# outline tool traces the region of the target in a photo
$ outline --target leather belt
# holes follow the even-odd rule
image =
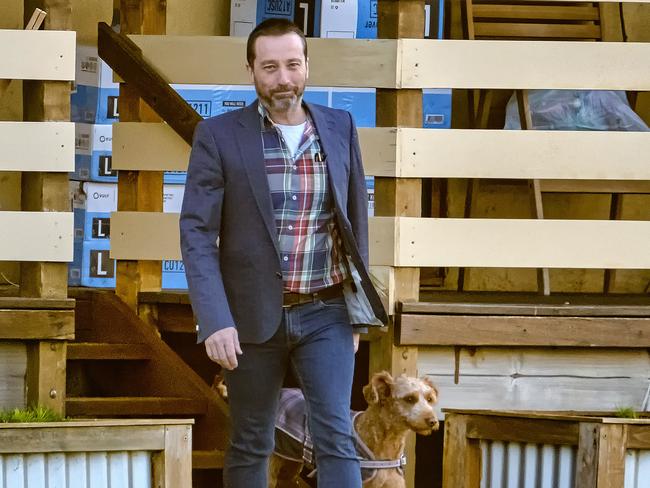
[[[283,294],[283,307],[289,307],[302,304],[315,302],[317,300],[326,300],[338,297],[343,295],[343,287],[341,283],[339,283],[312,293],[305,294],[285,291]]]

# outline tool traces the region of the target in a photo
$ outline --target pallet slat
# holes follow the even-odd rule
[[[455,219],[374,217],[370,221],[370,265],[437,267],[441,266],[527,268],[644,269],[650,268],[650,254],[646,245],[650,240],[650,222],[642,221],[562,220],[508,219]]]
[[[0,122],[0,146],[2,150],[0,154],[0,171],[74,172],[75,129],[73,122]]]
[[[592,89],[645,91],[650,89],[650,64],[641,61],[650,58],[650,44],[613,42],[597,43],[574,41],[504,41],[428,40],[402,39],[400,88],[458,88],[529,89]]]
[[[650,133],[638,132],[538,131],[471,130],[453,129],[442,131],[408,128],[361,128],[359,134],[366,175],[375,176],[417,178],[423,177],[432,178],[541,179],[548,191],[560,188],[561,182],[545,180],[577,180],[569,184],[575,186],[582,180],[612,180],[608,181],[589,181],[590,190],[624,187],[635,191],[650,190],[650,169],[646,155],[650,153]],[[167,124],[143,123],[116,123],[114,127],[114,139],[113,168],[128,170],[187,170],[190,148]]]
[[[158,397],[67,397],[66,402],[66,414],[73,416],[135,416],[140,415],[144,416],[155,415],[200,415],[205,413],[207,403],[196,399],[186,398]]]
[[[43,31],[2,29],[0,33],[0,79],[44,80],[61,81],[73,81],[75,77],[75,49],[76,33],[72,31],[57,31],[49,30]]]
[[[73,258],[73,212],[48,212],[6,211],[0,213],[0,229],[3,229],[3,236],[0,240],[0,261],[31,261],[54,262],[71,262]]]

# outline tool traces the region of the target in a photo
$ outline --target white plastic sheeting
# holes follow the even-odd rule
[[[121,452],[63,453],[0,455],[0,488],[152,488],[150,452],[141,451]]]

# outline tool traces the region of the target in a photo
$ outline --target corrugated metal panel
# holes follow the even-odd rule
[[[481,442],[482,458],[482,473],[481,488],[574,488],[575,468],[577,451],[576,447],[501,442],[495,441]]]
[[[564,446],[484,441],[481,443],[482,459],[482,471],[481,488],[574,488],[575,482],[577,447]],[[624,488],[650,488],[650,450],[628,450],[626,454],[625,477]]]
[[[625,475],[625,488],[650,488],[650,450],[627,450],[626,454]]]
[[[150,453],[141,451],[131,452],[121,451],[119,452],[68,453],[31,454],[27,455],[0,455],[0,488],[151,488],[151,460]]]

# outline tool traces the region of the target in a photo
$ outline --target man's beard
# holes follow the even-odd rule
[[[273,111],[282,112],[286,112],[293,107],[301,103],[304,90],[304,85],[302,86],[280,86],[273,89],[267,94],[258,89],[257,91],[259,99],[263,105]]]

